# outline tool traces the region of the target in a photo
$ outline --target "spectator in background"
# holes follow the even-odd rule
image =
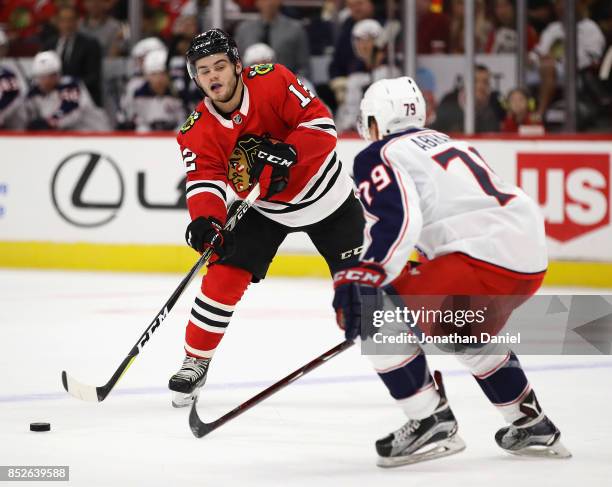
[[[525,90],[521,88],[515,88],[509,92],[506,102],[507,108],[507,112],[506,117],[503,121],[501,131],[507,133],[515,133],[519,132],[520,128],[524,126],[541,126],[539,119],[534,114],[530,107],[530,100],[529,93]]]
[[[195,2],[190,2],[182,9],[181,14],[176,20],[174,24],[172,37],[169,43],[168,58],[168,68],[173,88],[183,101],[183,104],[186,112],[192,112],[195,108],[202,98],[202,94],[196,84],[192,82],[187,71],[184,59],[186,53],[192,40],[200,31],[198,27],[197,12]]]
[[[134,121],[137,132],[162,131],[176,130],[184,121],[186,116],[182,101],[173,91],[169,74],[167,70],[167,52],[162,50],[153,50],[144,57],[143,70],[145,77],[145,83],[134,93],[133,106],[130,111],[134,114]]]
[[[383,28],[379,22],[373,19],[364,19],[354,25],[352,32],[354,51],[364,66],[363,70],[352,72],[347,77],[345,100],[338,108],[335,118],[338,133],[355,129],[360,111],[360,103],[364,92],[371,83],[386,78],[395,78],[401,74],[398,68],[392,63],[387,63],[386,52],[387,39]]]
[[[101,47],[104,55],[111,57],[120,55],[122,51],[124,41],[122,25],[118,20],[110,16],[109,13],[112,7],[112,0],[83,0],[83,6],[85,11],[85,15],[81,20],[79,27],[79,31],[96,39]]]
[[[538,43],[530,53],[529,58],[533,67],[538,68],[539,78],[533,74],[529,77],[532,84],[539,84],[538,106],[536,113],[543,121],[546,112],[554,98],[558,88],[562,86],[564,81],[564,43],[565,35],[562,21],[558,20],[548,25],[541,35]],[[605,38],[598,25],[588,17],[588,8],[589,0],[577,0],[576,7],[577,25],[576,32],[577,68],[579,72],[591,69],[599,63],[602,57],[605,46]],[[563,18],[564,0],[556,0],[555,5],[556,12],[559,19]]]
[[[191,8],[185,8],[183,14],[176,19],[174,23],[172,35],[168,43],[169,57],[179,56],[183,58],[189,47],[191,40],[195,36],[200,32],[198,25],[198,21],[195,12],[191,13]]]
[[[86,87],[75,78],[68,76],[61,76],[61,60],[55,51],[44,51],[35,56],[32,66],[33,83],[27,97],[28,129],[33,130],[63,130],[86,131],[106,131],[111,129],[105,113],[94,105]]]
[[[276,62],[276,54],[272,48],[266,44],[262,43],[258,43],[252,45],[244,51],[242,58],[243,66],[250,66],[260,64],[268,64]],[[307,89],[317,97],[317,91],[311,81],[303,76],[299,76],[300,80]]]
[[[591,11],[592,13],[591,18],[596,21],[605,37],[607,46],[612,46],[612,2],[609,0],[596,0],[591,7]]]
[[[188,0],[181,10],[181,16],[191,15],[196,16],[199,26],[198,33],[214,28],[212,14],[212,0]],[[241,11],[241,7],[233,0],[223,0],[224,13],[226,16],[235,15],[239,15]],[[184,52],[180,55],[184,57]],[[252,10],[254,10],[254,3]]]
[[[365,70],[365,65],[356,55],[353,48],[352,34],[352,30],[355,24],[360,21],[374,18],[375,11],[373,2],[370,0],[346,0],[346,7],[348,8],[350,16],[342,23],[336,43],[332,59],[329,66],[330,87],[334,93],[337,105],[340,106],[344,101],[346,90],[347,76],[352,73]]]
[[[311,56],[318,56],[333,52],[334,37],[336,6],[335,0],[323,0],[322,4],[320,9],[312,9],[308,10],[309,14],[303,19],[308,38],[310,52]]]
[[[14,70],[8,66],[3,64],[2,61],[8,50],[8,39],[3,30],[0,28],[0,130],[20,130],[25,128],[25,115],[22,109],[22,105],[25,98],[26,92],[23,82]]]
[[[4,25],[5,32],[9,40],[9,48],[7,56],[14,57],[30,57],[35,55],[41,48],[41,37],[43,29],[45,25],[55,13],[55,6],[51,0],[5,0],[0,2],[0,25]]]
[[[446,14],[432,11],[432,4],[431,0],[417,0],[418,31],[417,32],[417,50],[418,54],[425,54],[448,53],[450,48],[450,19]]]
[[[527,5],[528,24],[532,26],[539,35],[554,18],[553,0],[528,0]]]
[[[494,29],[490,33],[486,43],[485,52],[494,54],[505,53],[517,53],[518,41],[516,29],[515,0],[494,0]],[[527,49],[532,50],[536,44],[538,39],[537,31],[528,23],[526,32],[527,36]]]
[[[475,75],[475,132],[479,133],[486,132],[500,132],[500,118],[498,114],[501,110],[497,96],[491,92],[490,81],[490,72],[486,66],[477,65]],[[444,97],[438,107],[435,122],[431,128],[444,132],[452,132],[456,133],[464,131],[465,88],[461,86]]]
[[[143,67],[144,59],[148,53],[156,50],[160,50],[166,53],[166,46],[158,37],[148,37],[137,42],[133,47],[131,53],[131,58],[133,65],[133,72],[128,82],[125,86],[119,102],[119,111],[117,114],[117,129],[122,130],[131,130],[135,129],[135,125],[134,121],[135,115],[132,111],[134,104],[134,96],[137,90],[145,83],[145,79],[143,75]]]
[[[282,0],[257,0],[255,3],[259,13],[259,19],[243,21],[236,29],[234,37],[240,51],[244,52],[248,47],[258,42],[262,42],[271,46],[275,53],[277,62],[284,65],[296,74],[308,77],[310,73],[310,64],[308,40],[306,32],[301,23],[282,14],[280,11]]]
[[[276,55],[273,49],[268,45],[264,43],[257,43],[248,47],[244,52],[242,59],[244,66],[250,66],[260,64],[265,64],[274,63]]]
[[[142,39],[135,44],[132,49],[130,54],[133,64],[134,71],[133,74],[132,79],[139,79],[142,81],[144,59],[149,52],[156,50],[160,50],[167,51],[167,48],[164,42],[160,39],[156,37],[148,37]]]
[[[431,70],[423,67],[418,67],[416,73],[416,81],[422,93],[426,103],[426,115],[425,126],[429,127],[433,124],[436,118],[437,103],[435,98],[436,84],[435,76]]]
[[[47,49],[56,51],[60,57],[62,68],[64,74],[76,77],[83,81],[96,105],[101,106],[102,58],[102,50],[97,40],[82,33],[78,32],[78,14],[76,8],[71,6],[63,6],[57,10],[56,21],[58,35],[52,39]]]
[[[450,53],[461,54],[465,52],[464,41],[464,0],[451,0],[450,45]],[[475,3],[475,51],[480,53],[484,52],[487,40],[490,33],[493,29],[491,22],[486,17],[486,13],[484,0],[473,0]]]

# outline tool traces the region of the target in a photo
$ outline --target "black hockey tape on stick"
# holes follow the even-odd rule
[[[68,375],[66,371],[62,371],[62,383],[65,390],[74,397],[91,402],[102,402],[108,395],[134,361],[153,334],[166,318],[180,297],[203,266],[209,261],[213,253],[213,247],[206,249],[198,260],[181,282],[143,333],[107,383],[102,386],[93,386],[85,384]],[[253,204],[260,194],[260,187],[258,182],[246,198],[237,206],[235,212],[229,219],[223,229],[231,232],[238,222]],[[215,239],[220,237],[216,234]]]
[[[197,438],[201,438],[231,420],[235,418],[303,376],[315,369],[330,359],[352,346],[355,342],[346,340],[314,359],[256,395],[249,399],[221,417],[207,424],[201,420],[197,412],[197,395],[193,402],[189,417],[189,424],[193,433]]]

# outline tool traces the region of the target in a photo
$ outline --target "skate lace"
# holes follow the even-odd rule
[[[396,431],[394,433],[394,442],[401,443],[408,439],[420,426],[421,424],[419,420],[409,420],[406,424]]]
[[[176,375],[177,378],[188,379],[198,379],[202,377],[206,372],[208,367],[209,361],[208,359],[198,359],[191,357],[186,357],[181,368]]]

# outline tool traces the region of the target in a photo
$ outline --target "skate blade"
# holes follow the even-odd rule
[[[429,448],[424,451],[422,450],[405,456],[387,457],[378,457],[377,466],[384,468],[389,468],[418,463],[443,457],[455,454],[461,452],[466,448],[466,444],[459,435],[455,435],[448,439],[440,441],[430,445],[427,445],[423,448]]]
[[[517,456],[560,459],[567,459],[572,457],[571,453],[563,444],[559,439],[556,442],[549,446],[540,446],[542,447],[533,446],[527,447],[523,449],[514,451],[510,450],[505,450],[507,452]]]
[[[198,384],[192,392],[188,393],[173,391],[172,402],[172,406],[175,408],[181,408],[190,407],[194,401],[195,398],[199,396],[200,391],[206,382],[206,376],[202,383]]]
[[[174,393],[172,400],[172,406],[175,408],[184,408],[190,406],[194,402],[194,397],[190,394],[187,395],[182,393]]]
[[[193,403],[195,399],[199,394],[199,388],[197,390],[191,393],[187,393],[173,392],[172,405],[175,408],[181,408],[190,407]]]

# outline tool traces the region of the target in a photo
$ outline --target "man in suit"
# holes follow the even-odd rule
[[[78,14],[76,8],[69,6],[63,6],[57,10],[56,23],[58,33],[57,37],[53,38],[48,48],[57,52],[62,62],[62,72],[67,75],[74,76],[82,80],[86,86],[96,104],[101,107],[102,50],[97,40],[82,33],[78,32]]]
[[[284,15],[280,12],[282,5],[282,0],[256,0],[255,4],[260,14],[258,19],[244,21],[237,27],[234,37],[242,53],[250,46],[257,43],[264,43],[270,46],[276,54],[276,62],[284,65],[300,76],[309,77],[310,71],[310,64],[308,38],[305,30],[301,23]]]

